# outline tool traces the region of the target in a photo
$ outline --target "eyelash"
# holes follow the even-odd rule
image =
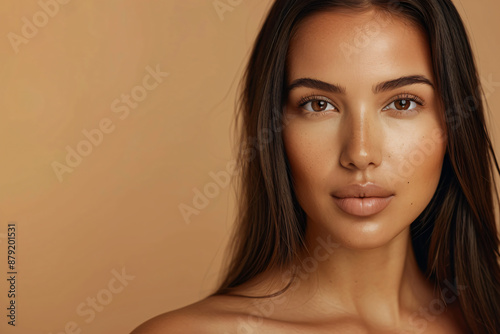
[[[425,102],[422,99],[415,95],[406,92],[396,95],[383,109],[387,108],[387,107],[394,102],[402,100],[408,100],[412,101],[416,103],[420,106],[424,106]],[[302,107],[309,102],[316,101],[323,101],[332,104],[338,111],[338,108],[328,99],[322,96],[316,95],[309,95],[301,98],[299,102],[299,106]],[[393,109],[397,116],[404,114],[410,114],[413,112],[419,112],[419,108],[417,107],[407,112],[403,110],[399,110]],[[307,111],[308,116],[314,117],[321,116],[328,112],[328,111],[315,112],[311,112]]]

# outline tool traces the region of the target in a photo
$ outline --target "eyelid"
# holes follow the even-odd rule
[[[390,102],[387,103],[384,108],[385,108],[392,103],[399,100],[404,100],[406,99],[411,100],[421,105],[421,106],[425,106],[425,101],[419,97],[413,94],[404,92],[404,93],[399,94],[391,99]]]
[[[300,107],[301,106],[304,106],[306,103],[317,100],[324,101],[332,104],[337,109],[338,109],[331,100],[323,96],[319,95],[309,95],[301,98],[298,103]]]

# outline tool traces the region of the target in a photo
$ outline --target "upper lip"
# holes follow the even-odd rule
[[[388,197],[394,195],[392,192],[384,188],[373,183],[367,183],[365,184],[352,184],[341,188],[333,192],[332,196],[339,198],[353,198],[374,197],[378,197],[383,198]]]

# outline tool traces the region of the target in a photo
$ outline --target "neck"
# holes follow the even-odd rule
[[[300,291],[309,296],[322,310],[327,306],[338,308],[346,312],[360,317],[370,322],[381,322],[394,324],[400,321],[403,313],[416,309],[432,297],[432,289],[422,274],[417,264],[411,243],[409,228],[407,228],[387,244],[373,249],[349,249],[333,243],[331,238],[319,233],[308,231],[306,238],[306,244],[309,251],[308,255],[302,258],[297,279],[300,284]]]

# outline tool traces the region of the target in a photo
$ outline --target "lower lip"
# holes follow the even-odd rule
[[[385,198],[377,197],[353,198],[354,197],[345,198],[341,198],[333,197],[340,209],[349,214],[356,216],[368,216],[373,215],[380,212],[386,208],[394,196],[390,196]]]

